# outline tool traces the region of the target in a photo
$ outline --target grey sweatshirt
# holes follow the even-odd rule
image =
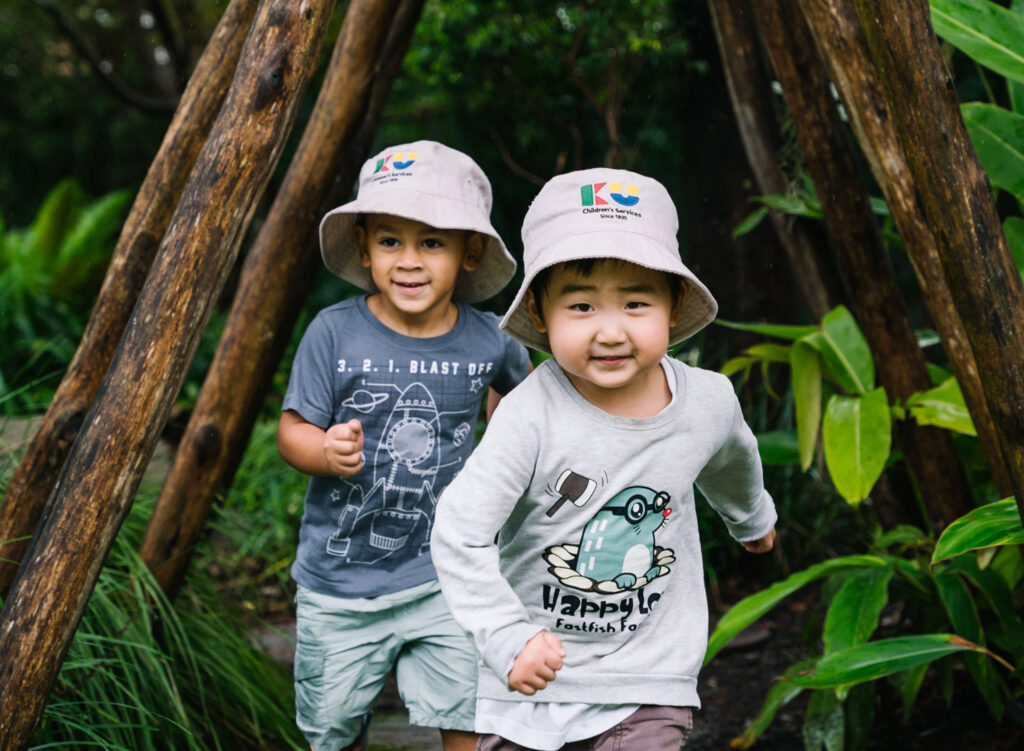
[[[447,601],[457,621],[471,633],[482,660],[478,696],[503,700],[699,706],[695,683],[707,644],[707,607],[693,488],[696,484],[739,542],[760,538],[771,530],[777,518],[774,504],[764,488],[756,440],[745,423],[730,381],[725,376],[665,359],[677,376],[676,396],[670,405],[653,417],[638,419],[614,417],[583,399],[553,360],[547,361],[501,401],[479,446],[439,499],[431,553]],[[560,637],[566,650],[564,666],[546,689],[530,697],[509,690],[506,675],[526,642],[543,628]]]

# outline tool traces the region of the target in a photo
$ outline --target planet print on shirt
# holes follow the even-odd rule
[[[667,522],[672,510],[668,506],[670,499],[668,493],[641,486],[630,486],[616,494],[602,506],[586,525],[577,544],[565,544],[548,547],[542,556],[549,565],[549,570],[562,584],[576,589],[610,594],[642,587],[654,579],[670,572],[668,565],[675,560],[674,551],[655,545],[655,533]]]

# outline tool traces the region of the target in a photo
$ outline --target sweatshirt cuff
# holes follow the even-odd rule
[[[482,659],[487,666],[507,684],[507,677],[517,656],[523,651],[527,642],[544,629],[540,626],[523,621],[519,621],[500,628],[493,633],[482,653]]]
[[[754,511],[744,519],[740,520],[724,519],[731,536],[737,541],[742,543],[759,539],[765,536],[775,526],[778,517],[774,503],[767,490],[763,490],[759,499],[754,504]]]

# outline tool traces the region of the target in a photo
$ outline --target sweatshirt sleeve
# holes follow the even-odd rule
[[[740,543],[761,538],[771,530],[777,521],[777,514],[773,500],[764,487],[762,466],[755,437],[743,417],[739,402],[728,381],[724,379],[728,385],[727,403],[731,413],[725,438],[699,475],[696,484],[711,505],[723,519],[732,537]]]
[[[534,471],[537,442],[536,427],[529,424],[515,400],[505,398],[495,412],[481,442],[456,477],[443,492],[438,502],[431,540],[432,556],[444,596],[457,622],[472,635],[477,651],[488,666],[499,676],[507,675],[515,658],[529,639],[541,630],[541,626],[530,623],[526,609],[501,573],[496,539],[499,531],[528,487]]]

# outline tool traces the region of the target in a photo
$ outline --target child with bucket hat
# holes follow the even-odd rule
[[[315,751],[330,751],[363,745],[370,711],[393,666],[413,724],[440,728],[445,751],[475,748],[473,725],[477,665],[471,642],[451,616],[443,600],[429,551],[436,499],[470,454],[482,398],[489,393],[489,406],[523,380],[530,366],[526,349],[499,330],[498,317],[469,306],[495,294],[511,279],[516,265],[489,220],[492,197],[488,179],[471,158],[440,143],[421,141],[389,148],[363,164],[356,199],[325,214],[320,227],[321,252],[328,269],[367,292],[321,310],[305,332],[296,353],[278,427],[278,446],[286,461],[311,477],[307,489],[296,558],[290,572],[297,583],[297,645],[295,663],[297,723]]]
[[[679,749],[692,729],[692,708],[699,707],[696,680],[707,646],[707,607],[693,490],[698,487],[737,541],[753,553],[772,549],[776,509],[764,486],[757,446],[727,377],[666,357],[667,348],[707,326],[718,310],[711,293],[678,258],[676,209],[664,186],[651,178],[623,170],[595,169],[561,175],[547,182],[531,205],[523,225],[525,279],[501,326],[520,342],[553,354],[501,403],[473,457],[440,497],[431,550],[444,594],[457,621],[473,635],[480,659],[476,728],[484,750],[583,748]]]

